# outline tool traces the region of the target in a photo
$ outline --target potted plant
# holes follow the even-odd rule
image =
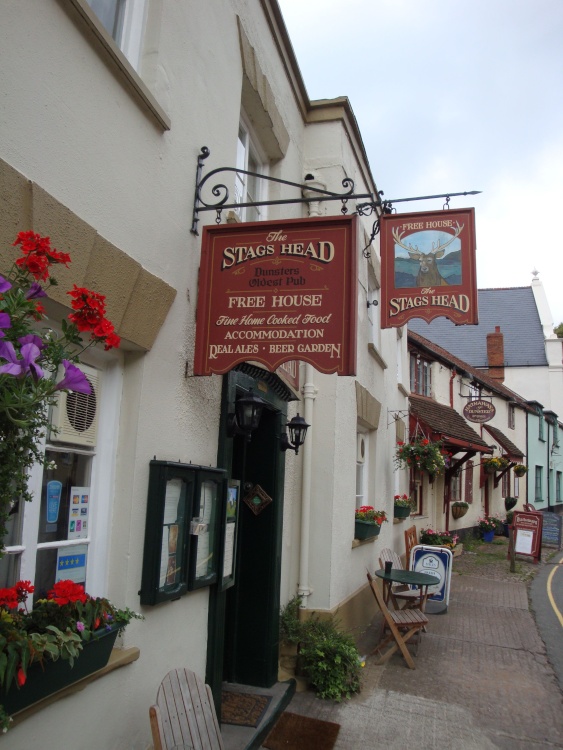
[[[30,581],[20,581],[10,588],[0,589],[0,721],[0,726],[7,728],[10,714],[20,710],[82,678],[106,665],[119,630],[123,628],[134,618],[144,619],[130,609],[118,609],[108,599],[89,596],[83,586],[66,579],[54,584],[46,599],[39,599],[30,611],[27,606],[27,597],[35,591]]]
[[[507,468],[509,464],[508,460],[502,457],[490,457],[482,459],[482,464],[486,473],[494,473],[498,471],[501,471]]]
[[[518,501],[517,498],[508,496],[509,497],[506,497],[504,501],[505,509],[507,512],[512,510],[516,505]]]
[[[379,535],[382,523],[387,521],[387,516],[384,510],[375,510],[373,506],[362,506],[355,510],[355,528],[354,539],[364,540]]]
[[[458,535],[445,531],[435,531],[430,528],[421,530],[420,535],[420,544],[432,546],[440,546],[447,547],[453,550],[457,544],[459,538]]]
[[[526,465],[520,464],[515,464],[513,467],[514,474],[518,477],[523,477],[528,472],[528,468]]]
[[[445,465],[445,461],[444,456],[441,451],[441,443],[430,441],[427,438],[415,438],[407,443],[398,440],[396,450],[395,461],[396,465],[401,468],[414,468],[426,472],[432,477],[443,472]]]
[[[403,520],[409,517],[413,510],[412,506],[412,502],[409,497],[405,494],[399,495],[398,494],[394,496],[394,518],[398,519]]]
[[[451,505],[452,517],[457,520],[462,517],[467,513],[469,506],[468,502],[462,501],[454,501]]]
[[[483,541],[488,542],[492,542],[493,540],[498,521],[494,516],[486,516],[479,519],[477,524],[478,528],[482,535]]]
[[[90,394],[93,387],[78,366],[80,354],[92,345],[103,343],[106,350],[119,346],[120,342],[112,324],[105,316],[105,296],[75,285],[68,293],[73,311],[63,323],[60,336],[48,327],[40,328],[40,323],[45,317],[41,299],[47,297],[47,290],[57,282],[50,274],[51,267],[58,264],[68,266],[71,256],[50,247],[50,238],[28,231],[19,233],[14,244],[21,252],[4,278],[0,279],[0,558],[6,522],[14,503],[21,498],[30,501],[32,497],[27,485],[29,469],[36,463],[46,465],[42,444],[49,423],[48,406],[54,404],[59,390]]]

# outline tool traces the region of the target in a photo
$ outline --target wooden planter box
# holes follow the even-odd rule
[[[102,633],[90,641],[85,643],[82,651],[72,667],[67,660],[52,661],[45,658],[43,666],[37,662],[31,665],[27,671],[27,681],[22,687],[18,688],[14,680],[7,693],[0,693],[0,701],[3,705],[7,713],[12,714],[22,710],[35,703],[59,691],[101,669],[107,665],[119,631],[119,627]]]

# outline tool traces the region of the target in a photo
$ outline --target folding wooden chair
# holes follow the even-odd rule
[[[398,583],[391,584],[390,597],[395,609],[399,609],[397,600],[404,601],[404,608],[414,607],[418,607],[420,602],[420,595],[419,591],[415,589],[411,589],[406,585]],[[403,570],[404,568],[401,559],[397,553],[387,547],[380,551],[379,562],[380,566],[383,570],[386,561],[391,561],[393,568]]]
[[[383,615],[385,628],[389,628],[390,634],[383,638],[372,653],[380,652],[388,643],[393,643],[386,651],[381,653],[378,664],[383,664],[398,650],[400,650],[407,664],[411,669],[415,669],[415,665],[406,643],[417,633],[420,639],[420,631],[428,622],[428,618],[419,609],[406,609],[395,611],[390,611],[385,604],[382,593],[368,571],[367,577],[377,603]]]
[[[406,557],[405,568],[408,569],[410,568],[410,560],[411,552],[412,548],[418,544],[416,527],[414,525],[406,529],[404,533],[405,541]]]
[[[157,694],[157,702],[149,710],[154,750],[168,750],[178,745],[192,747],[196,750],[224,750],[211,690],[202,679],[188,669],[171,670],[162,681]]]

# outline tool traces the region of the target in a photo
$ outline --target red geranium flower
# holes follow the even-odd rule
[[[16,678],[18,686],[21,687],[25,684],[26,680],[26,675],[22,667],[23,666],[20,666],[17,671]]]
[[[69,580],[58,581],[54,586],[52,590],[48,592],[47,598],[54,601],[61,606],[70,603],[78,601],[85,603],[88,599],[83,587],[81,584],[77,584]]]
[[[11,588],[4,588],[0,589],[0,606],[4,606],[10,609],[17,607],[18,601],[17,590],[16,592],[15,586]]]

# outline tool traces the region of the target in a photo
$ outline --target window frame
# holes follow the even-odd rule
[[[409,365],[410,389],[412,393],[429,397],[431,396],[432,388],[432,362],[420,356],[417,352],[411,351]]]
[[[543,502],[543,465],[535,465],[535,491],[534,500],[537,502]]]
[[[91,449],[71,444],[43,441],[42,449],[91,456],[90,477],[90,511],[88,536],[83,539],[60,540],[56,542],[38,542],[44,467],[35,463],[30,472],[28,485],[34,501],[23,504],[21,522],[21,543],[6,548],[14,568],[9,577],[15,580],[6,582],[11,586],[18,580],[35,580],[35,575],[38,551],[86,545],[88,549],[85,588],[92,596],[106,596],[109,577],[109,539],[108,530],[111,526],[117,446],[123,376],[122,355],[118,352],[104,353],[91,349],[83,363],[102,371],[103,387],[98,405],[98,430],[95,448]]]
[[[268,162],[253,128],[245,114],[241,112],[236,144],[236,157],[235,161],[236,169],[239,169],[261,175],[268,176]],[[234,203],[258,202],[267,200],[267,185],[258,178],[253,178],[248,175],[235,172]],[[235,213],[242,222],[267,220],[267,206],[243,206],[234,209]],[[249,186],[249,178],[256,181],[251,190]],[[257,214],[251,217],[252,212]]]

